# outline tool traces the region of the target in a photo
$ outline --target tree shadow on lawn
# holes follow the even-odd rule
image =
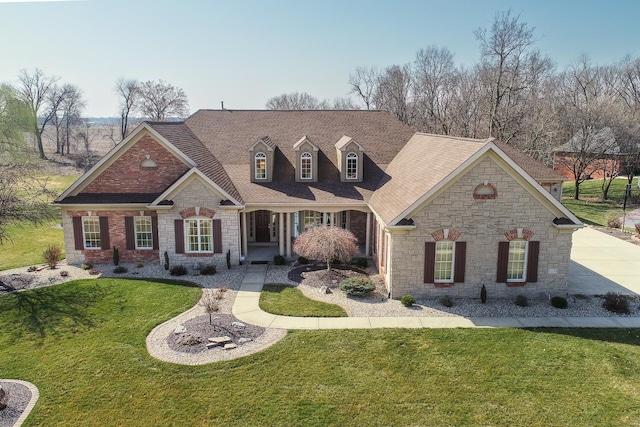
[[[613,343],[618,343],[636,346],[640,346],[640,328],[577,328],[522,328],[524,330],[536,333],[541,333],[562,335],[591,340]]]
[[[70,331],[75,332],[89,329],[95,326],[99,319],[98,314],[92,311],[96,304],[109,295],[114,295],[113,291],[96,283],[86,286],[79,286],[72,283],[58,285],[21,292],[12,293],[10,298],[14,298],[18,314],[14,319],[16,326],[15,330],[17,334],[27,333],[43,339],[49,335]]]

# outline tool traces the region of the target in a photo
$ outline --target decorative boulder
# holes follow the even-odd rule
[[[329,287],[325,285],[325,286],[320,287],[319,291],[321,295],[322,294],[331,294],[332,292]]]
[[[8,403],[9,393],[3,388],[1,384],[0,385],[0,410],[2,410],[6,408]]]
[[[236,321],[233,322],[232,323],[232,327],[239,329],[243,329],[247,326],[246,325],[240,322]]]
[[[186,332],[187,331],[185,327],[182,325],[178,325],[174,330],[174,334],[181,334]]]
[[[177,343],[181,345],[187,346],[191,346],[202,343],[204,341],[202,337],[196,334],[192,333],[186,333],[179,338],[178,337]]]

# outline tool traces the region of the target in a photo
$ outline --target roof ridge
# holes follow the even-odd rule
[[[442,138],[473,142],[482,143],[496,142],[495,138],[492,137],[481,139],[465,137],[456,136],[450,135],[421,132],[416,132],[417,135]]]

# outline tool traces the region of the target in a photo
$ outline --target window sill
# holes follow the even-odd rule
[[[507,282],[506,285],[510,287],[522,287],[526,285],[526,282]]]
[[[453,286],[453,283],[451,282],[445,282],[441,283],[434,283],[434,286],[437,288],[445,288]]]
[[[213,255],[213,253],[211,252],[209,253],[185,253],[186,257],[192,258],[195,257],[212,257]]]

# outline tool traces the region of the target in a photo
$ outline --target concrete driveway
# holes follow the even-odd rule
[[[610,292],[632,295],[640,295],[640,246],[629,243],[591,228],[586,227],[574,232],[569,270],[568,289],[568,294],[600,295]]]

